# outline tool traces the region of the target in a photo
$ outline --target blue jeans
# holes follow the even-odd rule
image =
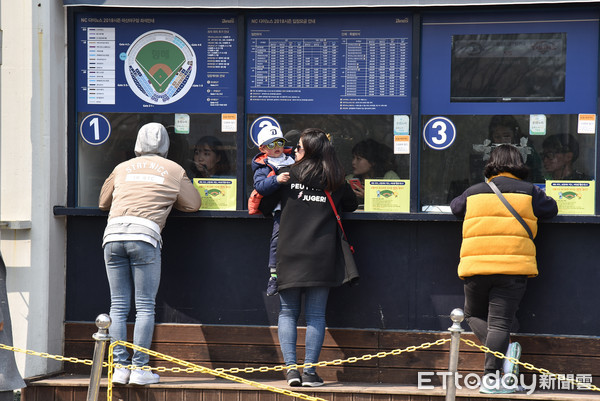
[[[104,247],[104,255],[111,296],[110,316],[112,320],[109,332],[113,340],[127,341],[127,335],[126,324],[131,305],[132,294],[135,293],[135,304],[136,312],[133,339],[135,345],[149,349],[152,341],[155,318],[155,300],[159,286],[161,270],[161,252],[160,247],[155,247],[148,243],[141,241],[118,241],[107,243]],[[115,346],[113,356],[115,363],[126,364],[129,354],[124,346]],[[133,352],[132,364],[136,366],[144,366],[148,364],[149,354],[137,351]]]
[[[325,318],[326,308],[329,291],[329,287],[306,287],[304,288],[291,288],[279,291],[281,308],[280,310],[278,324],[278,334],[280,345],[284,359],[286,365],[292,365],[297,363],[296,356],[297,328],[297,323],[301,310],[302,294],[305,293],[305,313],[306,323],[305,354],[304,363],[317,363],[324,339],[326,323]],[[303,372],[310,373],[315,372],[315,367],[305,368]]]

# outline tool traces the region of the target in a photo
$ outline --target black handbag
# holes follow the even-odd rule
[[[354,248],[349,243],[341,222],[341,218],[338,213],[329,191],[325,191],[330,204],[336,217],[338,225],[338,231],[340,236],[340,240],[343,262],[344,278],[343,276],[342,284],[347,284],[351,286],[357,285],[360,277],[359,276],[358,268],[354,258]]]

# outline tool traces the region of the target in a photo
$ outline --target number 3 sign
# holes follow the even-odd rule
[[[111,131],[111,127],[109,121],[102,114],[90,114],[83,119],[80,126],[80,132],[83,140],[91,145],[99,145],[105,142],[109,138]]]
[[[423,130],[423,136],[424,140],[429,147],[435,150],[442,150],[447,148],[452,145],[456,137],[456,129],[453,123],[448,119],[444,117],[434,117],[427,122]]]

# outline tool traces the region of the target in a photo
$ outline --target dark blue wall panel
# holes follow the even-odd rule
[[[358,287],[333,289],[328,307],[328,327],[424,330],[446,330],[450,325],[449,314],[452,309],[463,305],[462,282],[456,275],[461,236],[461,222],[348,220],[345,224],[350,239],[357,249],[356,257],[361,269],[361,282]],[[267,250],[272,221],[264,219],[200,218],[170,217],[163,234],[164,239],[162,280],[157,301],[157,322],[245,325],[277,325],[278,297],[266,297],[265,292],[267,277]],[[600,330],[600,322],[589,313],[598,298],[597,284],[600,280],[600,273],[596,265],[600,255],[594,239],[600,235],[600,225],[586,224],[542,223],[537,243],[540,276],[529,280],[529,287],[518,313],[521,333],[576,335],[596,335]],[[109,311],[109,292],[102,256],[101,239],[106,217],[68,216],[67,309],[65,318],[69,321],[93,321],[97,315]]]

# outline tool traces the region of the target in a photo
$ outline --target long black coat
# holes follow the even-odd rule
[[[280,290],[288,288],[321,286],[332,287],[341,285],[344,271],[336,267],[336,258],[339,254],[341,248],[337,229],[338,225],[334,213],[325,193],[318,183],[300,183],[293,167],[291,167],[289,185],[284,185],[281,190],[282,211],[277,252],[277,276],[278,286]],[[358,205],[356,197],[349,185],[346,184],[332,193],[332,197],[336,206],[338,213],[355,211]]]

